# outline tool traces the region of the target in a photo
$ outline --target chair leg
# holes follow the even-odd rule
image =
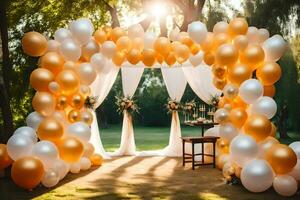
[[[182,145],[183,153],[182,157],[183,161],[182,159],[182,165],[185,166],[185,142],[186,141],[182,140]]]
[[[194,155],[195,157],[194,152],[194,142],[192,142],[192,170],[196,169],[195,168],[195,158]]]
[[[216,147],[216,143],[214,141],[213,144],[213,168],[217,167],[216,166],[216,154],[215,153],[216,149],[215,145]]]
[[[204,142],[201,143],[202,151],[202,164],[204,164],[204,153],[205,155],[204,148]]]

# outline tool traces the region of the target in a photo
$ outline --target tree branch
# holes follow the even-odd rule
[[[106,6],[108,11],[110,12],[112,23],[112,28],[119,27],[120,25],[120,24],[117,14],[117,10],[115,6],[108,5],[110,4],[104,0],[101,0],[105,5]]]

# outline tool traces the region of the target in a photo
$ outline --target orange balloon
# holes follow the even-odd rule
[[[276,174],[285,174],[291,171],[297,163],[297,157],[295,153],[289,146],[282,144],[275,144],[266,152],[265,156],[266,162],[267,160],[272,167]]]
[[[171,44],[168,38],[164,37],[159,37],[154,43],[154,47],[155,51],[159,53],[165,57],[166,57],[171,49]]]
[[[242,63],[247,65],[253,69],[251,70],[255,70],[264,60],[264,56],[265,57],[264,51],[260,45],[256,45],[250,44],[252,45],[248,45],[246,49],[242,52],[241,52],[240,56],[240,60]]]
[[[271,130],[270,136],[274,137],[275,138],[276,138],[276,134],[277,130],[276,125],[275,127],[274,123],[271,122],[272,127]]]
[[[230,102],[232,106],[232,107],[237,108],[241,108],[246,109],[248,106],[247,102],[246,104],[239,96],[237,97],[232,101]]]
[[[144,42],[142,38],[137,37],[133,39],[132,40],[132,48],[139,50],[141,52],[143,50],[144,46]]]
[[[124,53],[122,52],[116,52],[116,53],[113,57],[112,59],[113,63],[117,66],[121,66],[123,63],[126,57]]]
[[[20,187],[27,189],[31,189],[37,186],[41,181],[44,175],[44,168],[42,162],[38,159],[34,157],[30,156],[26,156],[19,159],[13,163],[11,171],[12,181],[13,179],[14,183]]]
[[[221,79],[214,77],[213,80],[213,82],[216,88],[220,90],[224,90],[223,89],[227,83],[227,80],[225,79]]]
[[[224,165],[229,161],[230,161],[230,157],[229,154],[219,154],[216,158],[216,164],[218,168],[222,170]]]
[[[69,99],[69,104],[74,108],[81,109],[83,107],[85,100],[83,96],[82,96],[78,93],[75,94],[71,97]]]
[[[194,43],[191,47],[189,47],[190,52],[194,55],[196,55],[200,50],[200,46],[199,45]]]
[[[134,65],[138,63],[141,59],[141,55],[140,51],[134,48],[128,53],[126,59],[127,57],[128,62]]]
[[[228,75],[227,77],[229,81],[230,82],[238,86],[244,81],[252,77],[252,72],[248,66],[242,64],[238,64],[234,66],[229,68],[228,71]]]
[[[177,62],[182,64],[184,62],[189,58],[190,54],[189,48],[187,46],[183,45],[178,45],[176,49],[174,51],[175,54],[174,54],[177,61]]]
[[[156,52],[152,49],[144,49],[142,52],[142,61],[145,65],[149,67],[153,65],[155,63],[156,59]]]
[[[176,61],[175,53],[171,51],[165,59],[165,62],[170,66],[172,66]]]
[[[215,58],[214,54],[213,54],[210,52],[204,52],[204,56],[203,60],[206,64],[210,66],[214,64],[215,60]]]
[[[80,113],[81,117],[81,121],[85,122],[86,124],[91,125],[93,121],[93,117],[92,113],[88,110],[85,110]]]
[[[235,176],[240,179],[242,168],[236,165],[234,166],[235,170]]]
[[[228,26],[228,33],[233,37],[237,35],[245,35],[247,33],[248,29],[248,25],[247,21],[243,18],[233,18],[235,19],[231,20]]]
[[[25,53],[30,56],[37,57],[42,56],[47,50],[48,43],[47,42],[46,38],[41,34],[37,32],[31,31],[33,32],[29,32],[25,33],[22,39],[22,48]]]
[[[217,149],[219,153],[229,153],[229,142],[225,139],[221,138],[217,140]]]
[[[58,110],[64,110],[68,105],[68,98],[64,95],[60,95],[59,97],[58,95],[56,102],[57,102],[56,107]]]
[[[225,105],[231,102],[230,101],[230,100],[223,96],[224,97],[220,97],[218,104],[219,109],[220,108],[223,108],[224,106]]]
[[[214,35],[212,47],[213,49],[217,49],[220,46],[224,44],[229,43],[230,39],[228,35],[225,33],[219,33],[215,35]]]
[[[60,86],[62,93],[68,96],[74,93],[79,89],[80,83],[79,79],[77,75],[74,71],[69,69],[65,69],[58,74],[56,78],[56,81]]]
[[[187,46],[187,47],[191,47],[194,43],[192,39],[188,36],[184,36],[180,37],[179,41],[183,44]]]
[[[33,88],[38,91],[46,91],[50,90],[48,88],[49,83],[53,81],[54,80],[54,76],[53,75],[49,70],[41,68],[38,68],[33,71],[30,76],[30,83]]]
[[[116,43],[116,47],[118,51],[125,51],[123,52],[127,53],[131,50],[132,46],[132,42],[130,38],[127,36],[123,36],[119,38]]]
[[[212,67],[212,72],[216,78],[222,79],[225,78],[226,72],[227,74],[227,69],[226,67],[214,64]]]
[[[87,142],[84,146],[84,151],[83,156],[88,158],[93,155],[94,151],[95,150],[93,145],[92,144],[88,142],[88,144]]]
[[[64,64],[64,60],[62,56],[56,52],[47,52],[41,59],[41,67],[44,68],[48,69],[50,71],[55,75],[62,71]]]
[[[103,162],[103,157],[101,155],[97,154],[94,154],[89,158],[92,163],[93,166],[101,166]]]
[[[263,96],[275,97],[273,96],[275,96],[276,89],[274,85],[270,85],[268,86],[264,86],[264,92]]]
[[[156,54],[156,61],[161,64],[164,62],[165,58],[165,56],[164,58],[161,54],[157,53]],[[170,53],[171,53],[171,52],[170,51]]]
[[[13,161],[10,157],[7,152],[7,146],[4,144],[0,144],[0,170],[2,170],[9,166],[13,163]]]
[[[81,117],[80,112],[78,110],[74,109],[73,108],[70,112],[69,110],[68,117],[69,122],[73,123],[76,122],[80,121]]]
[[[246,111],[244,109],[240,108],[235,108],[231,110],[229,116],[230,121],[233,123],[235,127],[240,128],[243,126],[246,121],[248,116]]]
[[[37,130],[37,134],[40,140],[48,140],[54,142],[56,142],[60,140],[63,135],[64,131],[63,125],[54,117],[50,117],[43,119],[43,120],[40,124]]]
[[[205,39],[201,44],[201,47],[203,51],[207,51],[206,52],[211,50],[213,46],[214,42],[214,34],[210,32],[209,31]]]
[[[57,146],[59,151],[60,157],[63,160],[69,163],[74,163],[80,160],[80,159],[84,152],[84,146],[77,138],[73,137],[66,137],[59,141]]]
[[[32,105],[35,111],[36,111],[40,114],[44,116],[48,116],[52,114],[54,112],[56,104],[55,98],[49,93],[47,92],[36,92],[34,96],[32,101]]]
[[[280,79],[281,75],[281,69],[279,65],[277,63],[273,62],[268,62],[258,67],[258,69],[256,71],[256,75],[258,79],[262,82],[263,85],[272,85],[278,81]]]
[[[269,120],[266,116],[258,114],[257,114],[249,117],[245,123],[244,128],[245,133],[253,137],[256,141],[260,141],[264,139],[270,135],[272,128],[271,122]]]
[[[95,31],[94,35],[94,39],[99,43],[101,44],[105,42],[107,39],[107,35],[105,31],[101,29],[97,29],[99,30]]]
[[[231,65],[235,64],[238,59],[238,52],[236,48],[233,45],[229,44],[224,44],[219,47],[216,52],[216,62],[220,64],[221,65]]]
[[[234,38],[233,43],[235,47],[239,50],[244,50],[248,45],[248,40],[247,36],[243,35],[238,35],[238,36]]]
[[[113,29],[112,29],[110,33],[110,37],[112,41],[116,43],[119,38],[126,35],[124,30],[122,28],[118,27],[117,27]]]

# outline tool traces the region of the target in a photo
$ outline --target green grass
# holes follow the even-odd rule
[[[135,126],[134,129],[135,141],[138,151],[147,150],[154,150],[163,148],[168,144],[170,131],[170,127],[155,127]],[[121,134],[122,124],[118,125],[111,125],[107,128],[101,128],[100,131],[102,142],[106,151],[112,151],[116,150],[119,146],[121,138]],[[182,136],[198,136],[202,133],[199,127],[194,127],[182,126]],[[292,138],[284,139],[280,139],[280,143],[289,144],[294,141],[300,141],[300,133],[292,132],[288,135]]]

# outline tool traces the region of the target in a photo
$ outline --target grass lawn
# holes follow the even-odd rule
[[[135,140],[138,151],[146,150],[150,150],[161,149],[167,145],[169,139],[170,127],[155,127],[135,126],[134,128]],[[101,139],[103,144],[106,151],[112,151],[116,150],[119,146],[121,138],[121,134],[122,125],[111,125],[107,128],[100,128]],[[201,135],[200,127],[181,126],[182,130],[182,136],[197,136]],[[288,135],[292,138],[285,139],[281,139],[280,142],[287,144],[289,144],[294,141],[300,141],[300,134],[298,133],[292,132]]]

